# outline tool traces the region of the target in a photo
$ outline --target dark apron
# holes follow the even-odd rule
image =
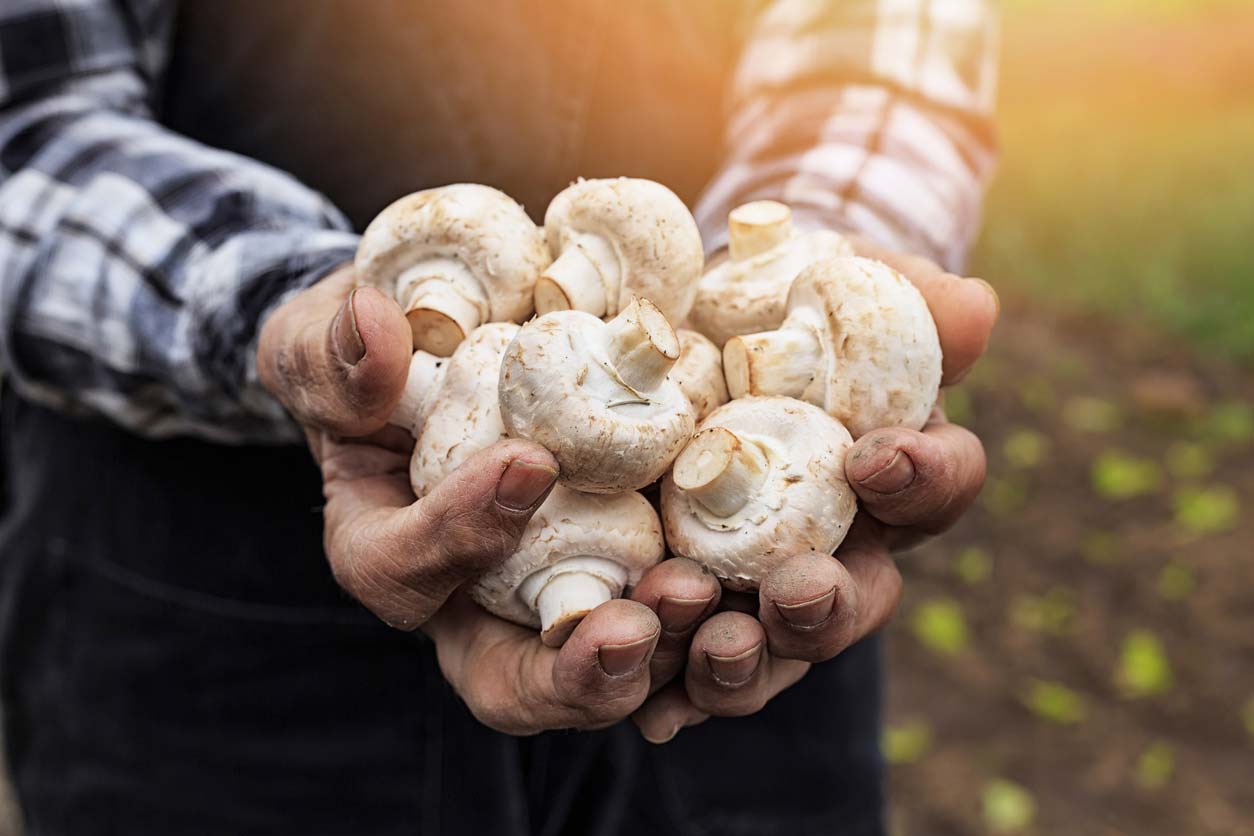
[[[0,518],[0,692],[8,757],[31,836],[43,834],[637,834],[877,834],[882,832],[878,647],[871,640],[816,670],[753,718],[709,721],[659,748],[644,743],[629,723],[595,734],[551,734],[518,741],[479,727],[442,679],[428,643],[380,625],[337,590],[321,552],[320,482],[305,450],[216,446],[189,440],[147,442],[99,421],[68,419],[6,393],[0,401],[0,453],[4,480]],[[360,225],[387,200],[419,187],[463,179],[506,187],[539,215],[549,196],[576,175],[634,174],[666,181],[690,201],[717,164],[720,104],[737,23],[723,0],[435,3],[217,0],[185,6],[164,91],[163,118],[182,133],[276,164],[323,190]]]

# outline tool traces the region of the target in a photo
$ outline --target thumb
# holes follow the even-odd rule
[[[557,462],[547,450],[531,442],[509,439],[477,453],[444,479],[430,494],[414,503],[397,507],[397,488],[383,489],[378,478],[327,481],[326,546],[332,569],[340,585],[390,625],[413,630],[432,616],[461,584],[497,566],[514,553],[528,521],[551,491],[558,474]]]
[[[345,267],[283,303],[263,324],[258,346],[258,373],[264,386],[301,422],[343,436],[363,436],[383,427],[402,396],[412,350],[412,336],[407,322],[397,303],[372,287],[354,287],[354,270]]]

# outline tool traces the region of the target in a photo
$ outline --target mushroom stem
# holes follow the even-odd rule
[[[607,358],[611,367],[623,383],[637,393],[651,392],[661,385],[681,354],[677,335],[664,316],[651,301],[633,298],[632,302],[621,312],[607,323]]]
[[[729,392],[734,399],[751,395],[758,396],[777,395],[805,399],[805,391],[816,378],[822,378],[826,362],[818,337],[808,328],[784,328],[779,330],[735,337],[728,340],[723,349],[723,366]]]
[[[732,210],[729,215],[729,249],[732,260],[744,260],[776,247],[792,236],[793,232],[790,207],[774,201],[764,200],[744,204]]]
[[[727,518],[736,513],[762,488],[769,471],[769,463],[759,445],[743,440],[729,429],[717,426],[698,432],[675,461],[673,475],[675,485],[686,492],[718,518]]]
[[[518,592],[539,616],[541,623],[541,639],[547,646],[556,647],[562,645],[584,617],[599,605],[620,595],[627,580],[626,568],[611,560],[594,557],[569,557],[529,575],[518,588]]]
[[[602,318],[607,314],[611,287],[617,289],[616,257],[612,246],[598,235],[583,234],[575,238],[549,266],[537,281],[534,293],[535,311],[541,315],[550,311],[571,309],[583,311]]]
[[[487,296],[478,281],[455,259],[436,259],[414,266],[398,278],[398,295],[411,328],[414,348],[442,357],[450,356],[455,348],[468,334],[482,323],[489,308]]]
[[[441,358],[423,351],[416,351],[412,356],[405,386],[400,401],[389,419],[389,423],[402,427],[417,437],[431,405],[432,398],[441,386],[448,363]]]

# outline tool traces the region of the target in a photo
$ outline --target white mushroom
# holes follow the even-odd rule
[[[692,433],[695,422],[694,408],[677,384],[666,376],[680,355],[677,335],[658,309],[648,301],[635,300],[608,323],[581,311],[556,311],[540,317],[523,326],[507,350],[501,367],[499,389],[502,417],[511,435],[536,441],[551,451],[560,464],[560,480],[571,488],[594,493],[611,493],[642,488],[659,478]]]
[[[602,318],[615,315],[635,297],[651,300],[671,322],[682,322],[690,307],[704,260],[701,238],[691,213],[674,193],[660,184],[642,178],[579,180],[553,198],[546,212],[545,231],[553,261],[535,284],[535,307],[538,314],[574,308]]]
[[[492,321],[521,321],[530,313],[535,280],[550,261],[543,234],[518,203],[494,188],[472,184],[457,184],[413,193],[392,203],[371,222],[361,239],[355,261],[358,282],[375,286],[394,297],[405,311],[412,330],[414,347],[439,356],[449,356],[458,343],[478,325]]]
[[[560,646],[585,615],[600,604],[617,597],[640,580],[642,573],[662,559],[664,546],[659,518],[647,500],[635,491],[612,495],[584,494],[558,485],[533,516],[513,557],[469,587],[470,596],[490,612],[523,625],[539,628],[545,645]]]
[[[810,266],[795,280],[789,293],[787,318],[778,330],[731,338],[724,347],[723,360],[728,389],[733,398],[749,395],[781,395],[799,398],[818,405],[842,422],[856,438],[876,428],[900,426],[918,430],[924,425],[937,398],[941,374],[941,350],[935,326],[923,296],[909,281],[887,265],[869,259],[849,257],[826,260]]]
[[[424,414],[410,466],[411,483],[416,496],[424,496],[448,474],[477,452],[507,437],[495,391],[503,353],[520,328],[512,323],[493,323],[478,327],[457,348],[453,355],[443,362],[445,370],[436,392]]]
[[[773,201],[757,201],[734,208],[729,214],[729,257],[709,270],[699,281],[695,301],[689,316],[689,323],[720,347],[733,336],[777,328],[784,319],[788,290],[792,282],[804,268],[821,259],[854,254],[850,242],[834,231],[822,230],[800,233],[793,227],[790,207]]]
[[[680,356],[669,375],[678,385],[692,403],[696,411],[696,420],[701,421],[712,411],[728,401],[729,397],[723,372],[721,352],[713,343],[697,332],[681,328],[676,331],[680,346]]]
[[[561,644],[585,614],[637,582],[644,571],[662,558],[663,546],[660,521],[649,502],[634,491],[610,496],[584,494],[557,485],[529,522],[514,555],[469,586],[470,595],[490,612],[521,624],[543,629],[543,641],[554,646]],[[433,358],[443,370],[419,397],[418,438],[409,472],[416,496],[424,496],[470,456],[506,436],[496,391],[502,355],[519,326],[502,323],[483,325],[471,333],[448,360]]]
[[[752,591],[775,565],[789,557],[808,552],[831,554],[846,536],[856,511],[856,498],[844,475],[844,459],[853,439],[841,423],[812,405],[791,398],[771,397],[734,400],[713,412],[678,457],[662,485],[661,506],[667,542],[673,553],[702,562],[731,589]]]

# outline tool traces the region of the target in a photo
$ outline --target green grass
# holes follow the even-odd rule
[[[1187,339],[1200,349],[1254,365],[1254,153],[1254,98],[1247,81],[1254,76],[1254,51],[1242,51],[1234,27],[1254,33],[1254,2],[1126,4],[1109,0],[1088,13],[1068,2],[1068,12],[1021,0],[1007,11],[999,124],[1003,149],[1002,163],[986,207],[986,228],[974,256],[974,270],[1036,304],[1145,322]]]

